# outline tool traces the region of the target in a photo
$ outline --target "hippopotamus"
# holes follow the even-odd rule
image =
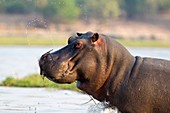
[[[118,42],[111,38],[103,34],[96,33],[90,32],[85,33],[77,33],[77,35],[71,36],[68,40],[68,45],[55,52],[48,52],[42,55],[39,61],[40,71],[41,75],[56,83],[61,83],[63,84],[76,82],[77,87],[81,90],[92,96],[96,99],[102,102],[108,102],[110,106],[116,106],[121,113],[170,113],[170,62],[169,60],[154,58],[134,56],[122,45]]]

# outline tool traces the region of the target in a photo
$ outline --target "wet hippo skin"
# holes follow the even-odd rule
[[[91,32],[83,33],[77,33],[77,36],[70,37],[68,41],[68,45],[57,51],[53,52],[48,52],[41,56],[39,63],[40,67],[41,75],[46,77],[56,83],[71,83],[77,81],[77,87],[82,90],[91,95],[96,99],[100,101],[105,101],[109,102],[111,106],[115,106],[123,113],[170,113],[170,61],[161,59],[151,58],[144,58],[137,56],[135,57],[130,54],[126,48],[114,40],[104,35],[96,33]]]

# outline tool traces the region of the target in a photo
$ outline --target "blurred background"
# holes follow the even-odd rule
[[[40,38],[45,37],[64,38],[69,36],[74,33],[79,32],[84,32],[91,31],[103,33],[117,38],[130,39],[154,39],[169,40],[170,34],[170,0],[104,0],[43,0],[0,0],[0,37],[33,37]]]
[[[152,57],[170,60],[170,0],[0,0],[0,91],[1,95],[0,102],[0,113],[52,113],[97,113],[101,113],[98,104],[91,109],[87,110],[89,106],[94,105],[94,102],[88,103],[87,101],[91,99],[89,96],[84,94],[70,91],[63,91],[58,89],[67,89],[81,92],[76,87],[75,83],[67,85],[56,84],[46,79],[43,81],[39,73],[39,68],[38,61],[41,55],[52,49],[55,51],[67,44],[67,39],[69,37],[77,32],[84,32],[91,31],[105,34],[115,39],[124,45],[130,52],[133,56]],[[20,88],[22,87],[33,87],[35,88]],[[48,88],[37,88],[34,87],[48,87]],[[49,87],[54,89],[50,91]],[[94,110],[98,108],[98,112]],[[14,87],[8,87],[10,86],[16,86]],[[88,104],[81,104],[86,103]]]

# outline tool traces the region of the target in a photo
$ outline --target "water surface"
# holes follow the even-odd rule
[[[84,104],[86,102],[91,99],[90,98],[88,95],[79,93],[78,92],[63,90],[50,89],[40,88],[22,88],[4,87],[0,87],[0,113],[86,113],[87,110],[90,105],[94,104],[95,103],[91,102]]]

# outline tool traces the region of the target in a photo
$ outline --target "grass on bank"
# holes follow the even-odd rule
[[[68,84],[57,84],[51,81],[46,78],[44,78],[44,81],[39,74],[33,74],[31,75],[30,75],[26,77],[18,79],[11,77],[6,78],[4,81],[3,80],[1,84],[0,82],[0,86],[6,86],[21,87],[41,87],[52,88],[65,89],[70,90],[81,91],[76,87],[76,83]]]
[[[170,46],[170,40],[160,40],[156,39],[158,40],[154,39],[156,40],[147,39],[149,40],[145,39],[137,39],[139,40],[135,39],[127,39],[129,40],[122,39],[118,39],[117,41],[126,46],[133,47],[162,47],[169,48]]]
[[[67,43],[67,39],[65,38],[44,38],[28,37],[23,38],[25,37],[0,37],[0,45],[25,45],[29,46],[34,45],[65,45]]]
[[[65,45],[67,44],[67,40],[69,39],[65,38],[41,38],[25,37],[26,38],[22,37],[0,37],[0,45],[26,45],[28,46],[35,45],[39,46],[37,45]],[[139,39],[141,40],[133,39],[127,39],[129,40],[121,39],[115,39],[119,42],[125,46],[134,47],[170,47],[170,40],[153,40]]]

